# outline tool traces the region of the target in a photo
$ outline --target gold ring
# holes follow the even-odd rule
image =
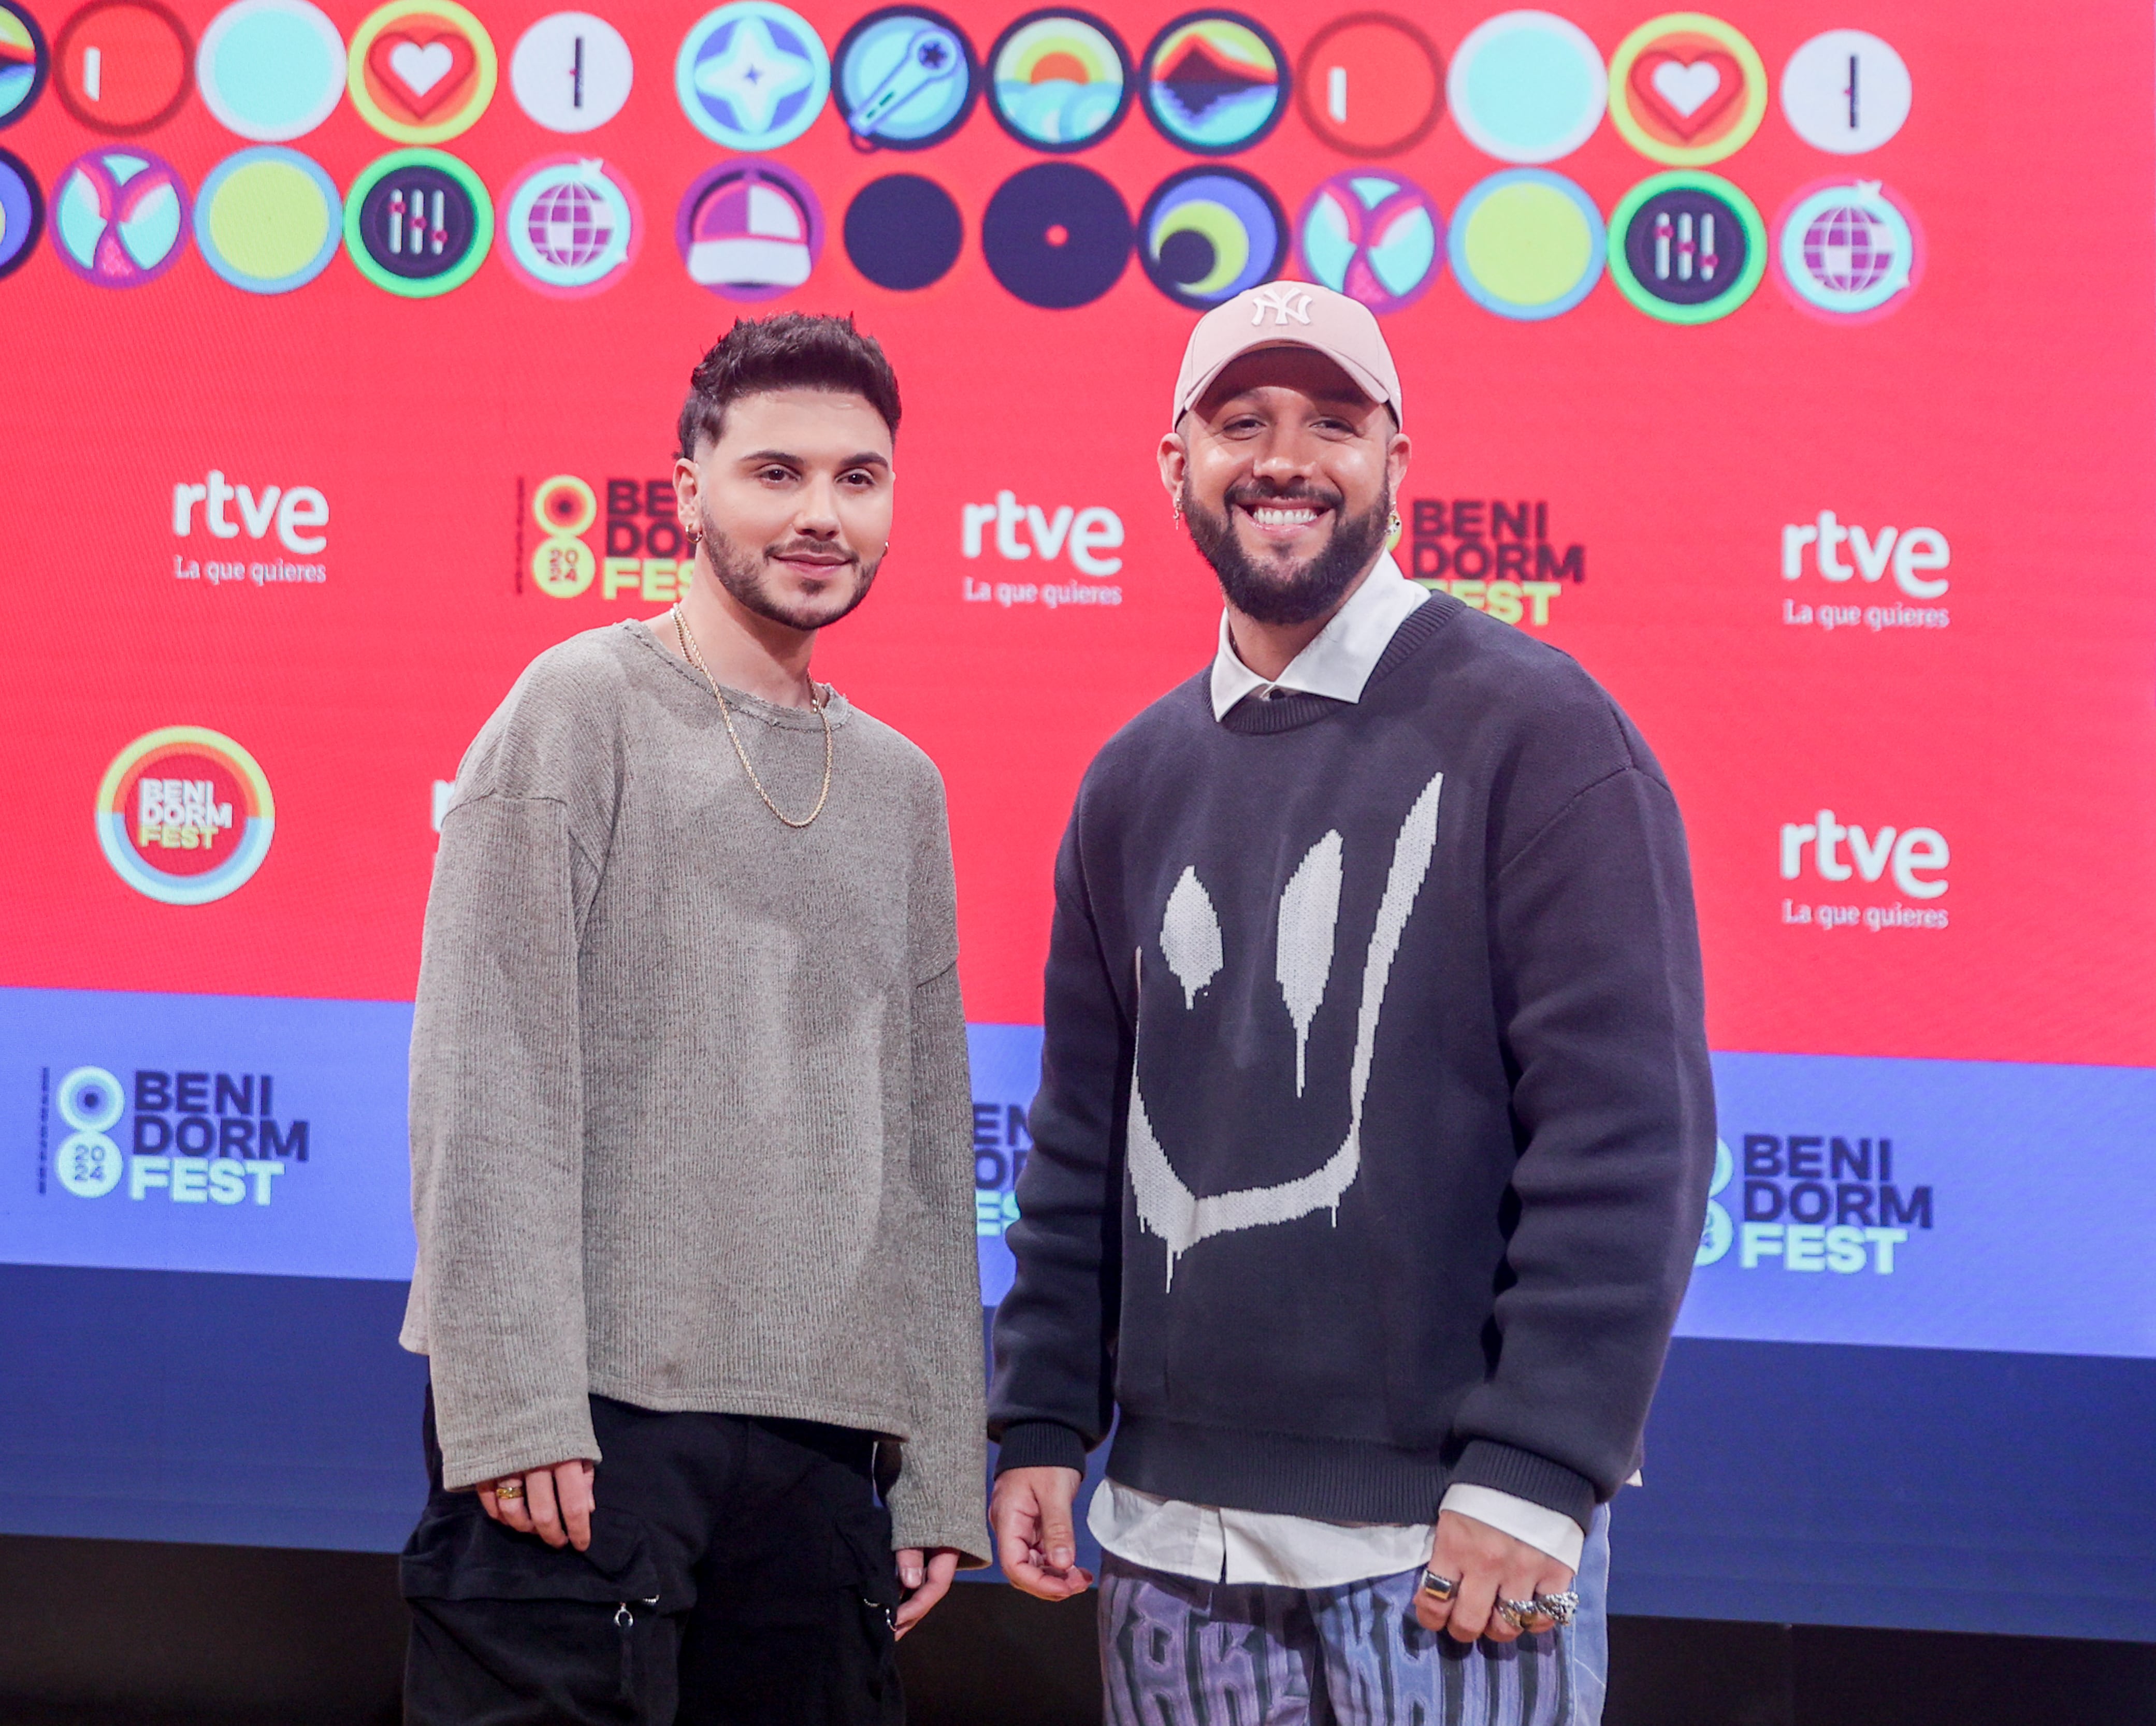
[[[525,1487],[521,1478],[499,1482],[493,1487],[494,1494],[498,1501],[514,1501],[525,1497]]]

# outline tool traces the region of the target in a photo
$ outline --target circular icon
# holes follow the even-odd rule
[[[178,112],[190,86],[193,44],[180,19],[156,0],[95,0],[74,14],[59,33],[53,54],[55,89],[64,108],[84,126],[108,135],[130,136],[153,129]]]
[[[237,0],[218,14],[204,33],[196,54],[195,77],[205,105],[221,124],[240,136],[261,142],[285,142],[311,131],[334,111],[344,92],[346,74],[345,44],[330,18],[306,0]]]
[[[1716,175],[1679,169],[1652,177],[1626,193],[1610,217],[1609,229],[1618,239],[1609,256],[1609,269],[1621,291],[1637,308],[1664,321],[1689,325],[1704,324],[1727,316],[1752,295],[1766,268],[1767,236],[1758,212],[1742,190]]]
[[[218,164],[199,187],[192,217],[198,246],[212,270],[225,281],[244,290],[265,295],[290,291],[316,279],[334,258],[342,237],[341,203],[335,184],[321,166],[295,150],[264,145],[238,152]]]
[[[1143,60],[1146,111],[1158,129],[1173,142],[1195,153],[1214,155],[1239,152],[1269,134],[1286,109],[1290,83],[1285,53],[1271,33],[1255,20],[1235,12],[1203,11],[1187,14],[1168,25],[1155,38]]]
[[[708,172],[692,184],[677,211],[676,240],[691,280],[729,300],[753,302],[776,298],[805,284],[821,255],[825,233],[820,207],[808,183],[792,170],[774,162],[736,161]]]
[[[1900,54],[1881,38],[1859,29],[1833,29],[1811,39],[1797,49],[1784,67],[1780,86],[1781,107],[1791,126],[1804,141],[1821,150],[1845,156],[1875,150],[1895,136],[1907,120],[1912,101],[1912,76]]]
[[[70,1071],[62,1078],[56,1090],[56,1106],[64,1122],[77,1132],[101,1133],[108,1130],[120,1120],[125,1109],[125,1090],[114,1074],[96,1066],[82,1066]]]
[[[33,17],[10,0],[0,0],[0,128],[13,123],[29,110],[45,85],[50,64],[48,45]]]
[[[1876,181],[1821,182],[1802,191],[1779,219],[1778,277],[1801,308],[1838,322],[1872,321],[1897,307],[1922,278],[1921,231],[1897,198]]]
[[[1302,259],[1314,279],[1383,314],[1396,311],[1419,299],[1438,276],[1445,257],[1443,217],[1435,203],[1421,187],[1394,176],[1364,170],[1335,176],[1319,185],[1304,207],[1298,226]]]
[[[1132,100],[1133,80],[1128,54],[1111,25],[1091,14],[1065,8],[1029,13],[1006,28],[990,51],[988,71],[991,109],[1006,131],[1022,142],[1046,152],[1070,152],[1088,147],[1111,132],[1122,121]]]
[[[823,44],[812,27],[798,14],[770,0],[736,0],[705,15],[685,37],[676,60],[675,83],[678,99],[692,125],[705,136],[738,151],[777,148],[804,133],[823,108],[831,85],[830,64]]]
[[[532,513],[539,527],[548,535],[574,537],[586,532],[598,519],[598,506],[595,492],[588,482],[573,475],[557,475],[542,482],[532,495]]]
[[[1349,155],[1373,158],[1399,153],[1421,141],[1435,127],[1443,110],[1446,80],[1443,59],[1424,31],[1404,18],[1385,13],[1363,13],[1337,18],[1322,26],[1305,48],[1296,71],[1296,100],[1306,122],[1322,141]]]
[[[1578,26],[1547,12],[1526,10],[1503,13],[1481,23],[1461,42],[1454,56],[1447,82],[1447,100],[1463,136],[1484,153],[1509,162],[1541,164],[1560,159],[1580,147],[1596,131],[1605,109],[1609,85],[1599,52]]]
[[[112,1191],[120,1180],[123,1160],[117,1143],[102,1132],[83,1131],[72,1133],[59,1144],[54,1159],[54,1171],[62,1186],[73,1195],[92,1199]]]
[[[136,739],[114,758],[100,783],[95,807],[96,835],[106,860],[126,885],[151,899],[173,905],[203,905],[231,894],[255,874],[270,849],[275,825],[274,802],[267,779],[250,754],[231,738],[200,727],[177,726],[160,728]]]
[[[1271,192],[1255,177],[1237,169],[1221,167],[1187,169],[1163,181],[1147,200],[1137,220],[1142,266],[1156,287],[1180,306],[1206,310],[1277,275],[1288,253],[1288,234],[1285,215]]]
[[[549,131],[573,134],[591,131],[616,116],[625,103],[633,85],[634,63],[627,42],[610,23],[588,13],[568,12],[544,16],[523,33],[512,52],[510,76],[514,97],[527,116]]]
[[[28,259],[44,228],[45,213],[43,195],[28,165],[10,152],[0,149],[0,279],[10,275]]]
[[[847,208],[842,234],[848,256],[860,274],[880,286],[901,291],[922,289],[942,279],[956,263],[963,243],[963,223],[957,203],[943,187],[922,177],[897,173],[873,181],[863,187]]]
[[[1122,275],[1132,249],[1132,222],[1118,191],[1101,176],[1075,164],[1047,162],[1014,173],[993,194],[983,215],[981,234],[983,257],[997,281],[1018,299],[1043,309],[1068,309],[1089,303],[1106,293]]]
[[[1768,103],[1764,64],[1749,41],[1727,23],[1703,13],[1681,13],[1663,15],[1637,28],[1621,42],[1609,65],[1609,104],[1613,125],[1635,149],[1653,160],[1682,166],[1698,166],[1722,160],[1743,146],[1757,131]]]
[[[353,105],[375,131],[408,144],[434,143],[458,136],[475,123],[490,104],[498,80],[497,57],[490,38],[477,18],[454,0],[390,0],[367,16],[352,41],[348,55],[347,82]]]
[[[886,8],[860,18],[841,39],[834,61],[834,85],[850,135],[857,143],[911,150],[927,148],[953,135],[969,117],[980,90],[983,74],[972,47],[958,25],[941,13],[909,5]]]
[[[1453,271],[1469,297],[1484,309],[1515,321],[1536,321],[1559,316],[1583,301],[1605,267],[1606,234],[1599,212],[1584,190],[1563,175],[1543,168],[1518,168],[1494,174],[1472,187],[1457,208],[1449,239]]]
[[[542,593],[557,598],[574,598],[589,588],[597,573],[597,557],[581,538],[557,536],[544,539],[535,549],[530,566],[534,582]]]
[[[57,250],[63,262],[81,277],[100,286],[126,289],[153,280],[171,268],[183,250],[187,202],[185,186],[172,165],[145,152],[94,152],[78,159],[64,174],[52,195],[51,219]]]
[[[430,148],[411,148],[389,152],[363,169],[344,202],[344,238],[356,268],[373,284],[400,297],[428,298],[447,293],[470,279],[483,261],[494,234],[493,211],[485,187],[476,174],[458,158]]]
[[[532,163],[513,182],[503,201],[497,236],[512,273],[528,285],[557,298],[582,298],[604,290],[632,264],[640,249],[643,227],[639,204],[619,167],[594,158],[558,155]]]

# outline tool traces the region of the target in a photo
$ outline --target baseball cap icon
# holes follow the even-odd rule
[[[494,235],[494,212],[484,184],[470,167],[453,156],[428,147],[393,151],[363,170],[344,202],[345,239],[355,265],[374,285],[403,298],[430,298],[449,291],[470,279],[483,261]]]
[[[177,17],[157,0],[91,0],[62,26],[53,53],[53,80],[58,98],[74,118],[93,131],[113,136],[131,136],[152,130],[173,116],[183,104],[192,84],[192,40]]]
[[[33,16],[11,0],[0,0],[0,128],[10,125],[29,110],[44,87],[49,71],[49,53],[43,33]]]
[[[376,131],[407,143],[433,143],[457,136],[474,124],[488,106],[496,86],[499,63],[490,39],[476,17],[454,0],[391,0],[365,18],[349,49],[347,82],[353,105]]]
[[[927,148],[955,133],[969,116],[980,92],[982,73],[971,44],[953,20],[925,8],[901,4],[871,13],[857,22],[843,37],[834,59],[834,85],[851,136],[863,144],[905,149]]]
[[[1637,308],[1663,321],[1689,325],[1714,321],[1730,314],[1752,295],[1766,270],[1768,244],[1763,222],[1748,196],[1727,181],[1710,173],[1680,169],[1652,177],[1628,192],[1611,215],[1609,269],[1621,291]]]
[[[676,60],[676,94],[688,120],[706,137],[738,151],[775,149],[804,133],[824,106],[831,85],[831,64],[814,28],[797,13],[769,0],[734,0],[703,16],[685,37]]]
[[[775,298],[805,284],[820,258],[825,237],[821,208],[807,182],[780,163],[752,160],[732,162],[707,172],[691,185],[677,213],[676,242],[691,280],[731,301],[757,301]]]
[[[1707,14],[1682,12],[1651,19],[1626,36],[1609,63],[1610,111],[1613,125],[1633,147],[1652,160],[1682,166],[1699,166],[1721,160],[1740,148],[1757,132],[1768,98],[1764,66],[1752,44],[1732,26]]]
[[[51,221],[57,249],[64,263],[80,277],[100,286],[126,289],[153,280],[172,267],[184,247],[187,202],[185,186],[172,165],[145,151],[93,152],[77,159],[63,175],[52,196]]]

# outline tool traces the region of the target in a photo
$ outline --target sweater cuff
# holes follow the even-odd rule
[[[996,1474],[1019,1467],[1064,1467],[1084,1474],[1086,1464],[1086,1447],[1083,1436],[1074,1429],[1050,1420],[1009,1422],[1000,1434]]]
[[[1567,1515],[1584,1531],[1589,1528],[1599,1497],[1593,1482],[1573,1470],[1522,1449],[1490,1439],[1471,1440],[1450,1475],[1450,1483],[1485,1487]]]

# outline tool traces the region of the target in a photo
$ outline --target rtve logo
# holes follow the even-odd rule
[[[1081,575],[1105,578],[1118,573],[1122,567],[1122,557],[1102,554],[1124,544],[1125,529],[1116,512],[1103,506],[1059,506],[1050,515],[1037,505],[1020,505],[1011,490],[998,491],[993,503],[962,505],[962,555],[969,559],[978,559],[991,540],[996,555],[1008,561],[1024,562],[1037,557],[1046,562],[1064,555]]]
[[[244,532],[258,542],[273,532],[284,549],[300,556],[321,552],[326,547],[326,535],[307,531],[326,527],[331,516],[325,494],[313,486],[269,485],[258,491],[244,484],[231,485],[222,470],[212,467],[202,484],[177,483],[172,489],[172,531],[175,537],[185,539],[203,530],[220,541],[235,539]],[[228,506],[237,505],[238,520],[228,512]],[[200,510],[200,530],[196,526],[198,506]]]
[[[1948,591],[1949,580],[1926,573],[1948,568],[1952,553],[1947,538],[1937,530],[1925,526],[1901,530],[1889,525],[1873,531],[1840,523],[1833,510],[1821,510],[1814,522],[1784,525],[1781,531],[1781,574],[1786,581],[1797,581],[1804,573],[1805,548],[1810,547],[1815,572],[1829,583],[1843,583],[1859,577],[1870,584],[1880,582],[1891,570],[1895,583],[1907,597],[1921,599],[1938,598]]]
[[[1868,831],[1860,824],[1840,823],[1832,809],[1821,809],[1810,822],[1784,824],[1780,830],[1780,876],[1787,881],[1799,879],[1809,861],[1820,881],[1838,884],[1856,877],[1872,884],[1891,871],[1896,887],[1908,898],[1928,901],[1946,894],[1949,883],[1931,873],[1946,870],[1951,859],[1948,840],[1936,830],[1923,826],[1899,830],[1889,824]]]

